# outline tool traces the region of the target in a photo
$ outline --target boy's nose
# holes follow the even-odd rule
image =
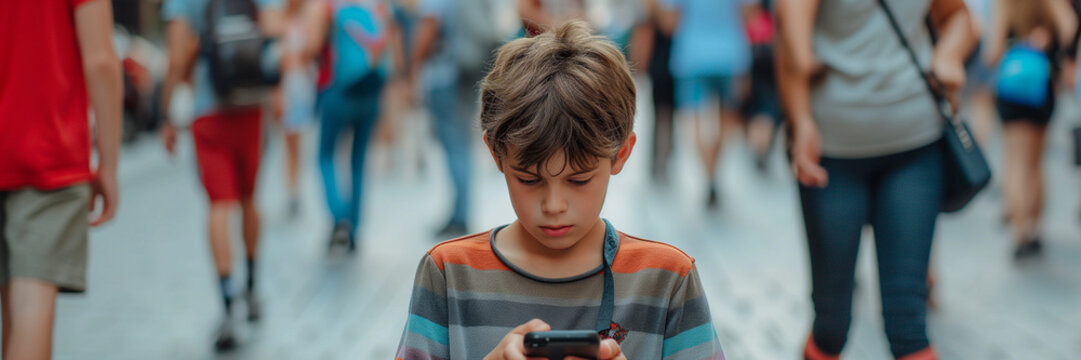
[[[554,186],[548,188],[546,195],[542,201],[542,212],[546,214],[559,214],[565,212],[569,206],[565,196]]]

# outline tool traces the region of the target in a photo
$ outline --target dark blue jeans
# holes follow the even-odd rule
[[[839,354],[845,344],[850,324],[856,262],[862,229],[865,224],[873,225],[885,329],[892,352],[897,358],[929,347],[926,329],[927,272],[933,235],[943,195],[943,152],[939,142],[918,149],[880,157],[853,159],[823,158],[821,162],[830,175],[827,188],[799,188],[810,255],[815,316],[812,332],[815,343],[824,351],[831,354]]]
[[[470,86],[447,86],[429,90],[427,97],[429,110],[433,118],[436,132],[445,153],[454,191],[454,201],[450,222],[455,224],[466,225],[469,213],[471,193],[470,185],[472,168],[470,150],[471,140],[479,131],[475,123],[476,98],[472,96],[474,92]]]
[[[379,91],[366,92],[358,95],[331,87],[320,95],[321,119],[321,127],[318,154],[319,166],[322,176],[328,206],[335,224],[348,220],[355,228],[360,226],[362,203],[364,170],[367,146],[379,112]],[[351,132],[353,136],[350,158],[350,168],[347,172],[349,185],[343,196],[343,190],[339,185],[340,176],[336,168],[334,159],[338,143],[347,132]]]

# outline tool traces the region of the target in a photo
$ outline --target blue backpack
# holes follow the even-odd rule
[[[1050,94],[1048,92],[1051,79],[1051,61],[1045,53],[1026,44],[1018,44],[1011,47],[1006,53],[1000,65],[996,89],[998,98],[1022,105],[1034,107],[1042,107]]]
[[[332,70],[333,86],[352,94],[362,94],[377,93],[381,86],[386,67],[383,51],[387,44],[388,13],[385,5],[378,0],[361,0],[357,1],[337,0],[334,4],[333,24],[331,37],[334,60]]]

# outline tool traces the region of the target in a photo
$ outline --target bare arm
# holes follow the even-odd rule
[[[1006,39],[1008,32],[1004,10],[1005,6],[1002,4],[1002,0],[997,0],[994,4],[989,34],[987,38],[986,46],[981,56],[984,63],[988,66],[995,66],[998,62],[1005,51]]]
[[[405,48],[404,35],[399,23],[392,18],[389,20],[388,33],[388,45],[390,49],[391,60],[395,70],[395,76],[399,78],[408,78],[411,69],[407,68],[407,63]]]
[[[118,165],[121,109],[121,79],[120,62],[117,57],[112,42],[112,17],[111,2],[102,0],[97,0],[80,5],[75,12],[75,22],[77,35],[90,102],[95,117],[96,131],[96,146],[98,157],[96,176],[93,182],[94,197],[91,198],[92,210],[98,196],[104,197],[104,205],[99,216],[91,224],[99,225],[111,219],[114,213],[117,200],[117,169]]]
[[[426,59],[431,56],[435,48],[436,41],[438,40],[440,29],[440,20],[435,17],[429,16],[421,19],[416,26],[411,63],[413,68],[411,74],[416,75]]]
[[[1052,12],[1055,16],[1056,34],[1059,44],[1064,44],[1063,48],[1072,48],[1072,46],[1064,46],[1073,42],[1078,25],[1078,20],[1075,12],[1067,1],[1063,0],[1055,0],[1050,3]]]
[[[303,11],[305,19],[305,23],[304,60],[316,58],[324,47],[327,41],[328,32],[330,21],[326,7],[326,3],[319,1],[310,1],[305,4]]]
[[[783,106],[788,114],[787,120],[791,131],[792,168],[796,178],[803,186],[822,187],[828,186],[828,173],[820,164],[821,148],[821,137],[814,119],[810,99],[810,86],[816,74],[820,72],[821,66],[815,57],[812,44],[812,34],[819,4],[819,0],[780,0],[776,5],[779,31],[774,55],[778,86]]]
[[[654,34],[653,27],[647,19],[634,28],[630,43],[629,53],[631,65],[636,72],[645,73],[648,69],[651,55],[653,50]]]
[[[963,63],[979,41],[978,33],[963,0],[935,0],[932,5],[931,14],[932,21],[939,34],[939,38],[934,50],[935,57],[959,63]]]
[[[775,63],[782,103],[788,114],[789,125],[795,129],[808,124],[813,125],[812,109],[810,103],[810,79],[822,68],[813,52],[812,39],[813,27],[819,4],[819,0],[779,0],[776,5],[778,33],[775,55]]]
[[[283,34],[285,21],[284,12],[280,9],[273,8],[269,9],[260,10],[258,14],[258,24],[261,31],[267,36],[274,38],[278,38]]]
[[[177,135],[176,130],[169,117],[173,92],[177,84],[189,78],[198,52],[198,38],[194,31],[186,20],[179,19],[170,21],[167,25],[166,32],[169,62],[166,75],[162,83],[160,103],[160,114],[167,120],[163,122],[160,133],[164,146],[170,154],[174,153]]]
[[[932,4],[931,19],[939,35],[938,41],[935,46],[932,61],[932,73],[941,86],[945,96],[955,111],[959,110],[961,105],[959,91],[966,81],[965,62],[978,40],[978,33],[963,0],[935,0]]]
[[[166,29],[167,49],[169,61],[167,72],[162,84],[160,104],[161,114],[169,116],[173,90],[177,84],[184,81],[194,65],[198,50],[198,37],[188,22],[183,19],[169,21]]]
[[[672,36],[675,32],[681,20],[680,10],[666,7],[658,4],[656,7],[658,11],[657,14],[657,22],[662,32],[663,32],[667,35]]]

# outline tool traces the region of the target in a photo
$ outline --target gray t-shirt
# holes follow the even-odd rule
[[[943,123],[935,109],[935,103],[892,28],[884,11],[875,0],[822,0],[815,21],[813,44],[815,53],[826,67],[826,77],[812,88],[812,109],[822,137],[822,152],[824,156],[838,158],[855,158],[879,156],[911,150],[934,142],[942,136]],[[930,68],[933,46],[925,21],[932,0],[887,0],[889,5],[924,69]]]

